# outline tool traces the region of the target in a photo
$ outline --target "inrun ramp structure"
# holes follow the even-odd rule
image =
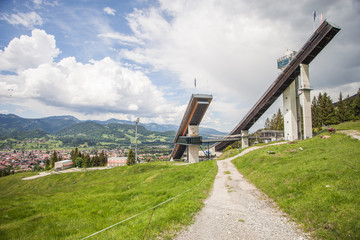
[[[317,29],[307,41],[281,73],[270,86],[256,103],[245,116],[228,135],[240,134],[242,130],[249,130],[251,127],[276,100],[283,92],[300,74],[300,64],[309,64],[324,48],[341,29],[325,20]],[[214,145],[216,151],[221,151],[235,141],[229,142],[220,142]]]
[[[189,126],[198,126],[203,118],[212,100],[212,95],[202,94],[193,94],[189,102],[181,123],[178,130],[174,140],[175,146],[171,154],[171,159],[180,159],[187,147],[186,145],[178,144],[179,138],[187,135]]]

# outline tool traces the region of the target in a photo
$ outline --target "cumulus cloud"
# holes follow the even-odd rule
[[[5,99],[9,99],[7,89],[15,89],[16,95],[12,96],[23,101],[42,106],[44,105],[59,108],[63,108],[86,115],[103,115],[116,114],[130,119],[135,115],[144,119],[156,118],[161,121],[174,120],[174,106],[166,101],[161,91],[154,86],[147,76],[140,72],[128,68],[108,57],[100,60],[91,60],[87,63],[80,63],[73,57],[67,57],[56,63],[53,59],[60,52],[56,47],[54,37],[41,30],[34,30],[31,36],[25,36],[12,40],[9,45],[0,55],[0,62],[3,70],[16,70],[18,75],[0,75],[1,96]],[[26,59],[26,61],[16,64],[16,59]],[[46,49],[45,55],[36,46]],[[35,49],[41,52],[35,54]]]
[[[42,30],[36,29],[32,31],[32,35],[30,36],[23,35],[19,38],[13,38],[8,45],[4,50],[0,50],[0,71],[9,71],[20,72],[26,69],[38,67],[41,64],[54,62],[52,60],[60,54],[60,50],[56,48],[56,44],[54,36],[48,34]]]
[[[23,79],[24,85],[23,95],[29,98],[35,98],[55,106],[65,106],[68,108],[74,108],[80,111],[113,112],[119,112],[126,113],[137,110],[144,114],[161,113],[162,106],[165,102],[161,94],[145,75],[140,72],[130,70],[123,67],[118,63],[109,58],[105,58],[99,61],[93,60],[87,64],[83,64],[76,61],[74,57],[62,59],[59,63],[45,64],[41,64],[38,68],[28,69],[21,73],[20,78]]]
[[[109,7],[105,7],[103,10],[105,12],[110,15],[113,15],[114,17],[116,10]]]
[[[41,16],[34,12],[27,12],[29,13],[25,13],[9,14],[2,14],[0,18],[0,19],[5,20],[9,23],[13,25],[22,25],[28,28],[32,28],[35,26],[41,26],[43,23]]]
[[[346,46],[342,43],[348,39],[358,39],[360,31],[354,19],[359,19],[358,11],[359,7],[354,1],[333,2],[323,1],[315,2],[294,2],[290,1],[280,2],[256,1],[218,1],[214,0],[202,1],[160,0],[159,6],[146,9],[136,9],[126,17],[135,38],[144,41],[143,45],[119,51],[120,56],[146,66],[152,66],[152,71],[169,71],[178,76],[181,84],[177,87],[193,92],[193,80],[195,76],[198,84],[197,91],[213,93],[219,104],[212,110],[228,117],[223,120],[239,121],[258,99],[276,78],[279,72],[276,68],[276,59],[284,54],[286,49],[299,50],[303,43],[309,38],[313,31],[312,10],[317,9],[327,18],[343,27],[342,31],[324,50],[311,65],[311,83],[314,88],[321,88],[339,86],[358,80],[360,65],[359,57],[360,43],[352,41]],[[342,34],[356,35],[345,39],[341,37]],[[223,107],[218,106],[227,106],[227,111],[223,111]],[[344,63],[350,62],[351,66]],[[315,25],[319,25],[318,20]]]
[[[253,80],[255,74],[248,69],[254,69],[254,65],[263,66],[262,71],[255,73],[260,74],[261,82],[271,81],[276,72],[273,63],[278,55],[283,53],[282,47],[277,46],[283,36],[281,26],[277,31],[273,24],[265,20],[248,18],[236,13],[234,9],[243,7],[235,1],[232,9],[226,4],[213,1],[192,1],[187,4],[170,3],[169,1],[162,1],[162,9],[153,8],[142,10],[136,10],[127,17],[129,24],[136,38],[143,40],[146,44],[133,49],[121,51],[121,56],[139,63],[152,65],[155,71],[160,70],[169,70],[178,75],[183,88],[191,88],[195,76],[198,80],[200,90],[206,91],[206,87],[220,95],[225,101],[227,96],[232,99],[250,98],[254,90],[260,92],[259,83]],[[164,15],[164,10],[173,17],[169,22]]]

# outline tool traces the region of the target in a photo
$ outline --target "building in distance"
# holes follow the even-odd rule
[[[108,167],[124,166],[125,166],[127,161],[127,157],[109,157],[108,160]]]

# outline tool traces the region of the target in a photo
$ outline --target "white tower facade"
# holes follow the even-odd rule
[[[300,76],[301,82],[299,90],[299,77],[296,78],[283,93],[284,134],[284,139],[290,141],[297,140],[302,138],[305,139],[312,138],[312,125],[311,104],[309,72],[309,66],[304,64],[300,64]],[[278,69],[283,70],[286,66],[297,53],[294,51],[287,50],[284,57],[278,59]],[[299,92],[301,97],[303,132],[302,130],[300,118],[300,113],[301,109],[299,97]]]
[[[283,91],[283,105],[284,127],[284,136],[285,140],[289,141],[298,140],[299,138],[298,112],[297,89],[297,84],[298,80],[297,78]],[[287,50],[284,57],[278,59],[278,68],[282,70],[286,67],[291,60],[297,53],[294,51]]]
[[[284,136],[285,140],[290,141],[297,140],[298,138],[298,120],[296,94],[296,85],[295,80],[283,93],[283,105],[284,127]]]
[[[312,138],[312,123],[311,102],[311,97],[310,92],[311,90],[309,76],[309,65],[302,64],[300,65],[301,77],[301,85],[300,89],[301,93],[301,101],[303,113],[303,138],[305,139]]]

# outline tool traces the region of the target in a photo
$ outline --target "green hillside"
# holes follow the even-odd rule
[[[90,121],[85,122],[81,122],[65,128],[56,133],[57,139],[62,141],[65,146],[77,146],[86,142],[89,146],[100,145],[113,144],[116,148],[119,144],[126,145],[135,144],[135,126],[133,125],[116,123],[111,123],[104,125]],[[149,131],[143,126],[138,126],[138,144],[150,145],[163,144],[172,144],[176,132],[159,132]]]
[[[104,170],[52,175],[32,180],[24,181],[20,179],[30,174],[18,174],[0,178],[0,239],[80,239],[150,208],[183,192],[201,182],[200,185],[169,202],[162,205],[155,210],[145,239],[155,239],[157,235],[167,239],[184,224],[189,224],[195,213],[201,209],[204,200],[209,194],[217,169],[215,160],[188,165],[177,165],[167,162],[161,162],[114,168]],[[153,210],[151,210],[99,234],[89,239],[142,239]]]
[[[81,121],[71,116],[64,116],[33,119],[28,119],[22,118],[13,114],[0,114],[0,150],[6,147],[12,148],[15,146],[3,141],[10,140],[18,140],[39,139],[46,140],[50,138],[62,142],[61,147],[77,147],[84,146],[104,148],[116,148],[120,145],[128,147],[131,144],[135,144],[135,125],[131,122],[123,123],[119,120],[114,119],[106,121]],[[138,144],[150,146],[159,145],[172,145],[175,135],[175,131],[150,131],[140,124],[138,127]],[[161,125],[156,125],[156,129],[161,129]]]
[[[360,239],[360,141],[339,133],[335,133],[329,139],[322,139],[318,136],[311,139],[300,141],[295,144],[285,144],[278,146],[271,146],[251,152],[234,160],[236,166],[242,174],[277,203],[279,207],[289,214],[291,218],[302,225],[306,231],[310,232],[314,237],[322,239]],[[355,123],[349,123],[334,127],[344,128]],[[276,154],[271,154],[267,152],[272,150]],[[360,123],[357,122],[357,129]]]

